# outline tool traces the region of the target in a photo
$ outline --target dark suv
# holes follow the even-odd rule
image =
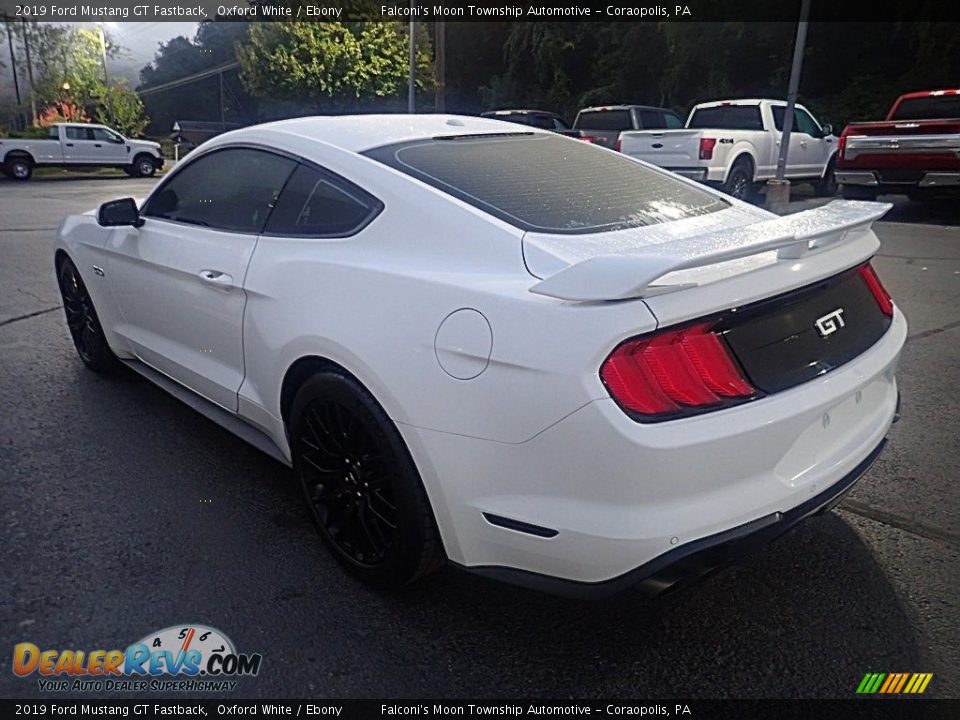
[[[553,131],[559,134],[575,137],[580,137],[581,133],[572,129],[562,117],[553,112],[530,109],[505,109],[483,112],[480,117],[491,119],[501,120]]]
[[[684,127],[684,122],[676,112],[666,108],[638,105],[612,105],[585,108],[579,112],[574,122],[573,128],[580,131],[585,139],[605,147],[614,148],[621,132],[635,130],[662,129],[679,129]]]

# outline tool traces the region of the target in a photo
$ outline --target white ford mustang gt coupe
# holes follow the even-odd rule
[[[782,218],[615,152],[535,129],[475,117],[393,115],[294,119],[228,132],[202,145],[159,182],[145,201],[117,200],[61,223],[54,261],[70,331],[82,361],[95,372],[123,362],[294,470],[320,536],[347,571],[380,588],[406,583],[448,561],[477,573],[573,595],[599,594],[638,582],[660,590],[700,575],[840,500],[880,451],[899,404],[895,372],[907,325],[869,263],[880,244],[870,227],[890,206],[842,200]]]

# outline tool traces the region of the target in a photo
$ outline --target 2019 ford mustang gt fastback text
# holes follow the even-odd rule
[[[485,119],[440,115],[299,118],[224,133],[192,152],[140,203],[123,198],[61,223],[54,259],[70,332],[83,363],[98,372],[123,362],[294,469],[320,536],[347,571],[380,588],[409,582],[448,561],[482,574],[576,595],[607,592],[640,581],[661,590],[698,575],[839,501],[879,452],[899,406],[895,372],[907,325],[869,262],[880,246],[871,226],[890,206],[842,200],[782,218],[615,152],[543,131]]]

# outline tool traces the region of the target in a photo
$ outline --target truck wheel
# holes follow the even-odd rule
[[[743,157],[737,159],[730,171],[726,180],[721,186],[721,190],[731,196],[741,200],[747,201],[753,196],[753,169],[752,162],[747,157]]]
[[[872,187],[853,185],[843,185],[841,191],[844,199],[853,200],[860,200],[875,201],[878,195],[878,190]]]
[[[154,160],[150,155],[142,154],[136,157],[132,166],[134,177],[152,177],[156,171],[156,166]]]
[[[831,197],[836,194],[838,187],[835,172],[835,162],[832,158],[827,166],[824,174],[820,181],[814,184],[815,195],[822,197]]]
[[[32,176],[33,166],[29,159],[17,157],[10,159],[6,162],[6,172],[11,179],[22,181],[26,181]]]

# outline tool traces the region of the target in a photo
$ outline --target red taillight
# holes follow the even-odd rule
[[[893,316],[893,305],[891,297],[880,280],[874,268],[869,263],[860,268],[859,273],[874,297],[883,314],[889,317]]]
[[[701,138],[699,145],[699,159],[704,160],[712,160],[714,149],[717,142],[717,138]]]
[[[847,136],[842,134],[838,141],[838,156],[840,159],[844,159],[844,155],[847,142]]]
[[[701,410],[754,395],[756,391],[739,371],[719,335],[710,331],[711,323],[703,323],[678,330],[668,330],[626,341],[616,348],[603,364],[600,371],[601,378],[615,400],[632,413],[655,416],[682,413],[692,409]]]
[[[619,136],[615,142],[613,149],[618,152],[622,151],[621,150],[621,138],[620,140]]]
[[[582,141],[589,143],[594,143],[596,139],[592,136],[586,135],[582,135],[578,138]]]

